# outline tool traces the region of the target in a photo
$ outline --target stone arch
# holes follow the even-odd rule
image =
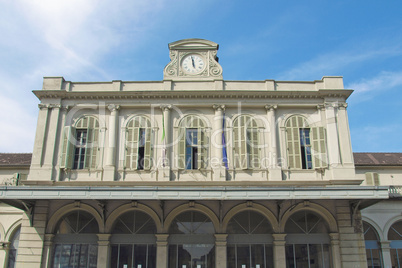
[[[232,217],[241,212],[249,210],[252,211],[257,212],[265,216],[270,223],[274,232],[275,233],[279,232],[279,226],[278,221],[274,214],[267,208],[262,205],[254,203],[251,204],[251,207],[247,202],[238,205],[229,210],[229,211],[225,216],[223,220],[222,227],[222,232],[226,232],[228,224]]]
[[[188,203],[179,206],[172,210],[167,216],[164,223],[163,230],[164,233],[168,233],[170,225],[177,216],[184,212],[193,211],[201,212],[202,213],[209,217],[213,224],[215,229],[215,233],[220,233],[221,231],[219,220],[215,213],[209,208],[203,205],[195,203],[193,204]]]
[[[11,237],[13,236],[17,229],[21,227],[22,221],[22,219],[20,219],[16,221],[8,228],[7,232],[5,232],[4,237],[1,238],[3,239],[1,240],[10,242]]]
[[[385,237],[384,236],[383,230],[381,228],[378,224],[369,218],[362,216],[362,221],[364,221],[371,225],[375,230],[379,237],[379,241],[384,241],[388,239]]]
[[[47,234],[51,234],[55,232],[56,225],[63,216],[71,212],[79,210],[84,211],[89,213],[94,217],[98,224],[99,228],[99,232],[102,233],[104,232],[104,225],[103,218],[96,209],[89,205],[75,202],[64,206],[60,208],[51,216],[49,220],[46,228],[46,232]]]
[[[0,241],[5,241],[5,230],[2,224],[0,222]]]
[[[179,118],[174,119],[174,128],[176,128],[180,127],[183,121],[188,117],[197,117],[201,119],[204,122],[205,126],[204,128],[209,129],[211,129],[212,126],[210,121],[202,112],[198,111],[192,111],[188,113],[181,114]]]
[[[153,220],[156,226],[157,230],[158,233],[162,232],[162,226],[161,221],[159,217],[155,211],[149,207],[145,205],[137,203],[138,204],[133,205],[133,203],[129,203],[131,204],[126,204],[122,205],[113,211],[109,216],[106,221],[105,228],[105,233],[111,233],[112,229],[113,226],[116,220],[123,214],[130,211],[138,211],[143,212],[150,216]]]
[[[398,215],[400,216],[396,216],[388,220],[384,227],[383,231],[384,239],[387,240],[388,240],[388,234],[391,227],[391,226],[399,221],[402,221],[402,215]]]
[[[287,113],[289,114],[285,114],[280,117],[280,120],[278,120],[279,126],[281,128],[286,128],[286,125],[287,123],[292,117],[297,116],[303,117],[306,121],[307,125],[307,127],[311,126],[312,124],[311,120],[309,120],[309,115],[298,113]]]
[[[132,114],[127,117],[128,118],[124,120],[123,125],[122,123],[123,128],[127,128],[128,123],[133,119],[137,117],[142,117],[148,120],[151,128],[157,128],[157,120],[156,120],[148,115],[143,113],[139,113],[141,114]]]
[[[327,223],[329,227],[329,233],[336,233],[338,232],[338,228],[336,220],[334,216],[324,207],[320,205],[313,203],[309,202],[308,205],[303,202],[300,203],[294,207],[289,208],[283,215],[283,216],[280,221],[279,225],[279,229],[280,233],[284,233],[285,231],[285,226],[290,217],[295,213],[305,210],[313,212],[321,216]]]

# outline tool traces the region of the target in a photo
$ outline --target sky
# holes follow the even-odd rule
[[[309,1],[233,0],[55,0],[0,0],[0,152],[32,152],[37,120],[39,100],[33,95],[32,90],[41,90],[44,76],[62,76],[69,81],[110,81],[115,80],[132,81],[163,80],[163,67],[169,62],[168,43],[187,38],[200,38],[210,40],[219,44],[218,56],[225,80],[262,80],[266,79],[308,81],[318,80],[325,76],[343,76],[345,88],[355,90],[348,100],[348,112],[353,152],[402,152],[402,0]]]

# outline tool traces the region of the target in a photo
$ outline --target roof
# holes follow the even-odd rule
[[[354,161],[356,166],[402,166],[402,153],[372,153],[366,152],[364,153],[354,153]],[[29,166],[31,162],[32,154],[30,153],[0,153],[0,166],[25,166],[23,165]]]
[[[355,166],[402,166],[402,153],[371,153],[367,152],[365,153],[354,153],[354,158]]]
[[[27,166],[29,167],[31,163],[32,153],[0,153],[0,167],[11,166]]]

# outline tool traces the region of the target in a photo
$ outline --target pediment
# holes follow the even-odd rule
[[[199,50],[217,50],[220,46],[216,43],[208,40],[202,39],[192,38],[194,39],[185,39],[176,41],[169,44],[169,49],[172,50],[191,50],[195,49]]]

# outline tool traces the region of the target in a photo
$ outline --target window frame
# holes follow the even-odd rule
[[[234,168],[246,170],[247,169],[255,169],[260,168],[260,161],[261,151],[260,147],[261,141],[260,142],[261,137],[257,120],[253,116],[249,115],[239,115],[234,119],[233,124],[233,150]]]

